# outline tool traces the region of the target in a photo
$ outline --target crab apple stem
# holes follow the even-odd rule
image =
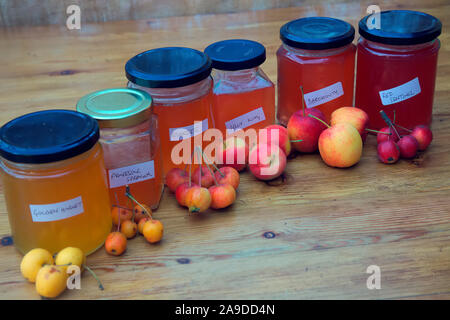
[[[118,222],[117,231],[121,230],[120,229],[120,222],[121,224],[120,217],[120,211],[119,209],[118,218]],[[117,194],[115,191],[114,193],[117,206],[119,205]]]
[[[396,120],[396,111],[394,108],[393,113],[393,124],[395,124]]]
[[[302,108],[303,116],[306,116],[305,113],[304,96],[304,94],[303,87],[304,86],[300,85],[302,105]]]
[[[130,192],[129,185],[126,185],[126,190],[125,195],[134,202],[141,207],[150,219],[153,220],[151,215],[144,206],[140,203],[132,196]],[[133,211],[133,221],[134,219],[134,209]]]
[[[393,125],[399,128],[408,132],[412,132],[413,131],[409,129],[397,124],[395,124]]]
[[[82,265],[91,273],[91,274],[96,280],[98,284],[99,289],[103,291],[104,289],[104,288],[100,280],[93,270],[85,264]]]
[[[290,142],[300,142],[304,140],[301,139],[299,140],[290,140]]]
[[[394,125],[390,119],[384,111],[385,110],[381,110],[380,113],[383,119],[389,127],[391,127],[394,131],[399,139],[400,139],[400,136],[397,131]]]
[[[205,160],[205,165],[206,163],[207,168],[212,176],[216,186],[218,186],[219,185],[213,172],[208,163],[207,159],[206,159],[204,154],[202,150],[199,148],[198,147],[197,151],[201,157],[202,155],[204,160]]]
[[[391,135],[393,134],[389,132],[385,132],[377,130],[370,129],[366,128],[365,130],[369,132],[378,133],[389,135]]]
[[[330,125],[329,125],[324,121],[315,116],[311,114],[308,114],[308,116],[317,120],[328,127],[329,129],[330,127]]]
[[[210,163],[219,173],[223,178],[225,176],[220,170],[214,163],[215,162],[210,161],[210,160],[203,151],[202,153],[203,157],[205,160],[205,162]]]

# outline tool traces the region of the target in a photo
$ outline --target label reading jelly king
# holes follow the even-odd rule
[[[170,137],[170,141],[178,141],[190,138],[202,133],[206,130],[208,129],[208,119],[204,119],[203,121],[197,121],[192,125],[176,128],[170,128],[169,131]]]
[[[69,218],[80,214],[84,212],[83,204],[81,196],[72,199],[61,202],[49,204],[33,205],[29,205],[30,210],[33,222],[46,222],[60,220]]]
[[[312,108],[333,100],[343,95],[344,94],[343,87],[341,81],[321,89],[311,92],[304,94],[305,104],[307,108]]]
[[[387,90],[381,91],[379,93],[381,101],[384,106],[389,105],[403,101],[413,97],[421,92],[421,89],[418,76],[410,81],[405,83],[401,85]]]
[[[110,188],[121,187],[130,184],[148,180],[155,177],[154,165],[154,161],[153,160],[146,162],[115,169],[108,170],[109,176],[109,180]]]
[[[225,123],[227,130],[231,133],[245,128],[265,120],[265,115],[262,107],[260,107],[226,122]]]

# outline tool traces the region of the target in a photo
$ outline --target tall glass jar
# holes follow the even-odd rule
[[[50,110],[28,114],[10,121],[0,129],[0,145],[2,182],[10,224],[15,245],[23,254],[36,247],[48,249],[52,254],[68,246],[78,247],[88,254],[94,251],[102,245],[112,227],[108,189],[102,150],[98,142],[99,136],[99,129],[96,121],[87,115],[67,110]]]
[[[213,116],[216,128],[222,131],[224,138],[227,133],[232,133],[242,129],[260,129],[274,123],[275,117],[275,86],[259,66],[266,60],[266,51],[263,45],[257,42],[243,39],[234,39],[216,42],[207,47],[204,51],[212,60],[214,85],[213,94]]]
[[[100,141],[105,154],[105,164],[108,171],[108,178],[110,193],[110,198],[113,205],[129,206],[130,201],[125,194],[126,186],[129,186],[130,192],[137,201],[154,209],[158,208],[163,188],[161,153],[157,116],[152,114],[151,109],[152,100],[149,94],[140,90],[125,88],[115,88],[93,92],[83,97],[77,102],[77,110],[90,115],[98,121],[100,128]]]
[[[396,122],[400,125],[410,129],[419,124],[431,124],[431,119],[435,85],[438,54],[440,43],[437,38],[441,32],[441,23],[437,18],[421,12],[402,10],[380,12],[380,28],[369,28],[370,22],[368,15],[359,22],[359,30],[361,37],[358,43],[357,76],[355,104],[369,114],[370,128],[378,129],[386,125],[379,113],[383,109],[392,119],[395,111]]]
[[[171,169],[176,167],[183,168],[190,160],[194,145],[205,147],[207,143],[202,141],[202,135],[205,130],[215,127],[211,115],[212,93],[211,61],[204,53],[190,48],[178,47],[168,47],[155,49],[144,52],[130,59],[126,64],[125,68],[128,81],[128,87],[135,88],[148,92],[153,100],[153,111],[158,117],[161,141],[164,175]],[[181,141],[190,143],[190,150],[184,154],[180,155],[175,148]]]
[[[305,107],[310,108],[316,108],[322,111],[328,120],[332,112],[340,107],[353,105],[354,68],[356,48],[352,43],[355,31],[349,23],[337,19],[324,17],[308,17],[289,22],[280,28],[280,37],[283,43],[277,52],[278,70],[278,105],[277,118],[281,124],[286,125],[294,112],[302,108],[302,99],[300,85],[304,91]]]

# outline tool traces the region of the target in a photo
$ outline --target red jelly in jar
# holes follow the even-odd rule
[[[392,120],[395,114],[396,123],[405,127],[411,128],[419,124],[430,124],[431,120],[438,54],[440,43],[437,38],[441,32],[442,27],[441,23],[437,18],[421,12],[402,10],[380,12],[380,28],[376,28],[376,19],[367,16],[359,22],[359,32],[361,36],[358,43],[357,76],[355,105],[366,111],[369,116],[371,128],[376,129],[386,126],[379,112],[383,109]]]
[[[280,37],[283,43],[277,52],[278,64],[278,105],[277,118],[281,124],[286,125],[291,115],[302,107],[300,86],[302,86],[305,94],[305,104],[307,108],[316,108],[322,111],[329,121],[331,113],[337,108],[353,105],[354,68],[356,47],[352,43],[355,31],[349,23],[336,19],[324,17],[308,17],[289,22],[280,28]]]

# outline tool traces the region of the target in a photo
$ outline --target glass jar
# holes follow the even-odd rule
[[[212,93],[211,61],[204,53],[190,48],[178,47],[168,47],[155,49],[144,52],[130,59],[126,64],[125,69],[128,80],[128,87],[135,88],[148,92],[153,100],[153,112],[158,116],[159,128],[161,140],[164,177],[170,169],[177,167],[182,169],[189,162],[195,145],[205,147],[208,142],[203,142],[202,133],[209,128],[213,128],[214,124],[211,115]],[[182,142],[190,145],[189,150],[184,149],[181,155],[174,147]]]
[[[266,51],[263,45],[254,41],[238,39],[220,41],[212,44],[205,49],[205,53],[209,56],[212,62],[214,83],[213,96],[213,116],[216,128],[222,131],[223,135],[237,131],[243,129],[260,129],[274,123],[275,117],[275,86],[259,66],[266,60]]]
[[[340,107],[353,105],[354,68],[356,47],[352,43],[355,31],[349,23],[336,19],[324,17],[308,17],[289,22],[280,28],[280,37],[283,43],[277,52],[278,70],[278,105],[277,118],[281,124],[286,125],[294,112],[302,108],[302,97],[300,87],[303,86],[305,104],[305,108],[316,108],[322,111],[328,121],[332,112]]]
[[[358,45],[356,94],[355,101],[356,105],[367,112],[371,128],[379,129],[387,125],[379,113],[383,109],[392,120],[395,112],[395,119],[398,124],[410,129],[419,124],[430,124],[431,122],[438,54],[440,43],[437,38],[441,32],[442,25],[438,19],[432,16],[421,12],[402,10],[380,12],[381,29],[370,29],[368,23],[369,15],[362,19],[359,23],[360,38]]]
[[[102,150],[98,142],[99,136],[99,129],[96,121],[87,115],[67,110],[49,110],[24,115],[9,122],[0,129],[0,145],[2,181],[10,225],[15,245],[23,254],[36,247],[48,249],[52,254],[68,246],[78,247],[88,254],[102,246],[112,226],[107,182]]]
[[[125,193],[128,184],[130,192],[137,201],[148,206],[153,209],[157,209],[161,198],[163,187],[161,149],[158,128],[157,116],[153,115],[151,111],[152,100],[149,94],[140,90],[125,88],[115,88],[93,92],[83,97],[77,102],[77,110],[93,117],[98,121],[100,128],[100,141],[105,154],[105,164],[108,171],[108,182],[110,193],[110,198],[112,205],[119,205],[125,207],[130,207],[130,200]]]

